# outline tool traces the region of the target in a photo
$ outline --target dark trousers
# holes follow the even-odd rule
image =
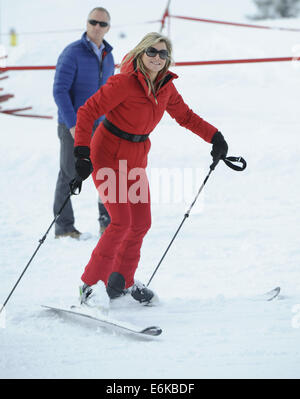
[[[70,191],[69,184],[71,180],[75,177],[75,159],[73,154],[74,148],[74,140],[68,128],[63,124],[58,124],[58,135],[60,142],[60,168],[56,185],[53,210],[55,215],[57,214]],[[55,234],[61,234],[71,232],[75,229],[74,225],[75,221],[71,200],[69,200],[65,206],[55,224]],[[101,226],[107,227],[110,221],[110,219],[106,209],[100,201],[98,206],[99,212],[99,221]]]

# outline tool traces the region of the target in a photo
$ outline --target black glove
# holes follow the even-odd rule
[[[79,177],[82,181],[83,180],[87,179],[90,174],[92,173],[93,169],[92,163],[90,159],[90,151],[89,147],[85,146],[76,146],[74,149],[74,155],[76,159],[75,164],[75,168],[78,176],[77,175],[76,179]]]
[[[211,169],[214,169],[215,167],[218,163],[220,159],[225,159],[228,151],[228,146],[221,132],[217,131],[214,135],[211,141],[213,145],[212,149],[211,154],[213,158],[213,164],[211,165]]]

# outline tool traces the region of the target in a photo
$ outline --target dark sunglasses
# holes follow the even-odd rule
[[[163,49],[161,50],[157,50],[157,49],[153,47],[150,47],[145,50],[146,55],[150,57],[156,57],[157,54],[159,54],[159,57],[163,60],[165,60],[169,58],[169,56],[168,51]]]
[[[100,27],[106,27],[110,24],[107,22],[94,20],[92,19],[87,21],[92,25],[95,26],[96,26],[98,23]]]

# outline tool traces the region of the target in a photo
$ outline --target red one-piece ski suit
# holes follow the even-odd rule
[[[168,70],[164,82],[158,92],[149,94],[149,90],[144,75],[130,62],[122,68],[121,73],[113,76],[78,110],[75,137],[75,146],[89,146],[91,151],[91,159],[94,169],[92,176],[100,195],[106,206],[111,218],[111,222],[100,239],[94,250],[82,276],[82,281],[90,286],[102,280],[106,285],[111,272],[119,272],[124,276],[127,288],[133,285],[135,272],[140,258],[140,250],[143,239],[151,224],[150,196],[147,201],[139,202],[132,201],[127,197],[124,201],[124,192],[120,193],[118,181],[134,168],[139,168],[144,171],[147,165],[147,156],[151,146],[149,138],[143,142],[132,142],[114,135],[101,123],[91,139],[94,121],[103,115],[114,125],[121,130],[131,134],[146,135],[153,131],[166,111],[182,126],[190,130],[209,143],[217,129],[194,113],[184,102],[173,83],[178,76]],[[115,193],[114,200],[107,199],[104,187],[107,180],[104,173],[98,173],[109,169],[115,172]],[[128,178],[125,197],[135,181]],[[119,160],[123,161],[122,171],[119,165]],[[147,189],[148,183],[146,178]]]

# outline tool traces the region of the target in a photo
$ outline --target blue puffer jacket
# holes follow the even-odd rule
[[[76,125],[76,114],[79,107],[101,87],[114,72],[114,60],[111,52],[113,48],[103,39],[104,48],[103,53],[102,63],[100,64],[98,59],[86,37],[86,33],[84,33],[81,39],[72,43],[65,48],[58,59],[54,81],[53,92],[54,98],[58,108],[58,122],[66,125],[69,129]],[[101,116],[96,123],[96,127],[105,116]]]

